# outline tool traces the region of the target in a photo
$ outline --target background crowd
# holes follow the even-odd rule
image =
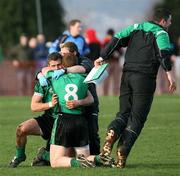
[[[33,87],[34,85],[35,75],[42,67],[46,65],[46,62],[49,48],[51,47],[52,42],[47,41],[43,34],[39,34],[35,37],[31,37],[23,33],[19,38],[19,43],[13,47],[9,49],[5,56],[0,49],[0,74],[2,75],[0,81],[0,95],[32,95]],[[109,76],[98,88],[98,94],[107,96],[108,95],[113,95],[117,96],[119,91],[120,79],[123,65],[125,49],[119,49],[114,52],[109,60],[109,69],[108,67]],[[86,42],[89,48],[89,52],[85,55],[93,61],[99,57],[100,52],[102,48],[106,46],[111,39],[115,32],[113,29],[108,29],[102,41],[97,37],[96,30],[92,28],[86,28],[83,32]],[[180,37],[178,37],[176,43],[172,43],[173,53],[172,57],[172,61],[174,65],[174,73],[176,78],[177,84],[177,92],[180,92]],[[166,81],[164,72],[160,67],[159,72],[157,79],[157,87],[156,94],[160,95],[164,93],[168,93],[168,84]]]

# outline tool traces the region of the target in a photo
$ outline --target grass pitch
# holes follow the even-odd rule
[[[14,169],[8,168],[8,164],[14,155],[15,153],[15,134],[16,126],[21,122],[30,118],[38,115],[38,113],[32,113],[30,110],[30,97],[0,97],[0,176],[5,176],[3,175],[12,176],[20,175],[29,176],[39,175],[46,176],[54,176],[58,175],[63,176],[86,176],[91,175],[106,176],[104,175],[113,176],[119,175],[126,176],[167,176],[165,175],[171,176],[180,175],[180,95],[174,95],[172,96],[166,95],[164,96],[155,97],[152,108],[144,128],[139,138],[133,148],[127,162],[127,167],[123,170],[108,168],[91,168],[87,169],[73,168],[65,168],[53,169],[49,167],[31,167],[30,164],[37,151],[37,149],[45,144],[42,138],[33,136],[28,138],[28,142],[26,150],[27,160],[19,167]],[[118,97],[100,97],[100,109],[99,122],[101,141],[103,145],[106,128],[110,121],[114,118],[118,108]]]

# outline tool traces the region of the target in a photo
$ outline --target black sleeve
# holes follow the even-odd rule
[[[84,58],[81,58],[81,62],[80,65],[82,65],[85,69],[87,74],[88,73],[89,73],[93,67],[93,64],[91,60],[86,57],[82,57]]]
[[[161,50],[160,53],[160,59],[159,60],[161,65],[166,72],[171,70],[172,68],[172,64],[170,56],[171,58],[171,52],[167,50]]]
[[[113,37],[109,43],[101,50],[100,57],[101,57],[105,60],[107,60],[113,52],[121,47],[126,47],[128,45],[129,37],[119,39],[115,37]]]

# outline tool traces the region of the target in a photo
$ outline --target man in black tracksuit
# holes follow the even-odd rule
[[[125,167],[126,159],[133,145],[140,133],[143,127],[151,107],[156,86],[156,77],[160,63],[166,72],[168,80],[170,85],[169,89],[173,92],[175,89],[175,83],[171,73],[170,48],[169,36],[165,29],[169,27],[171,23],[171,15],[169,11],[165,9],[158,9],[155,13],[153,18],[153,22],[145,22],[129,26],[118,33],[114,37],[107,46],[102,52],[100,58],[95,61],[96,66],[102,64],[103,60],[108,59],[112,52],[119,47],[128,47],[125,56],[125,60],[121,82],[120,94],[120,102],[119,111],[116,116],[115,120],[112,121],[108,127],[107,137],[100,156],[109,156],[111,152],[114,142],[119,139],[117,150],[117,167],[121,168]]]

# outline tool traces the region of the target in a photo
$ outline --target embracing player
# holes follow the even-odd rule
[[[48,165],[49,163],[49,147],[50,147],[49,143],[51,136],[51,132],[53,127],[54,121],[54,117],[58,112],[59,111],[57,105],[56,107],[57,102],[57,98],[55,94],[54,95],[52,89],[50,86],[42,87],[39,82],[37,82],[34,89],[34,94],[32,98],[31,105],[31,110],[34,112],[40,112],[44,111],[45,112],[41,115],[35,118],[30,119],[24,122],[19,125],[18,126],[16,130],[16,154],[15,156],[10,163],[10,167],[16,167],[22,162],[26,160],[25,148],[26,146],[27,140],[27,136],[32,135],[37,135],[42,136],[43,139],[47,140],[47,144],[46,149],[45,151],[44,148],[40,149],[47,152],[43,152],[43,157],[42,155],[43,162],[41,159],[41,165]],[[48,66],[53,70],[60,69],[61,67],[62,58],[60,54],[58,53],[53,53],[48,56]]]

